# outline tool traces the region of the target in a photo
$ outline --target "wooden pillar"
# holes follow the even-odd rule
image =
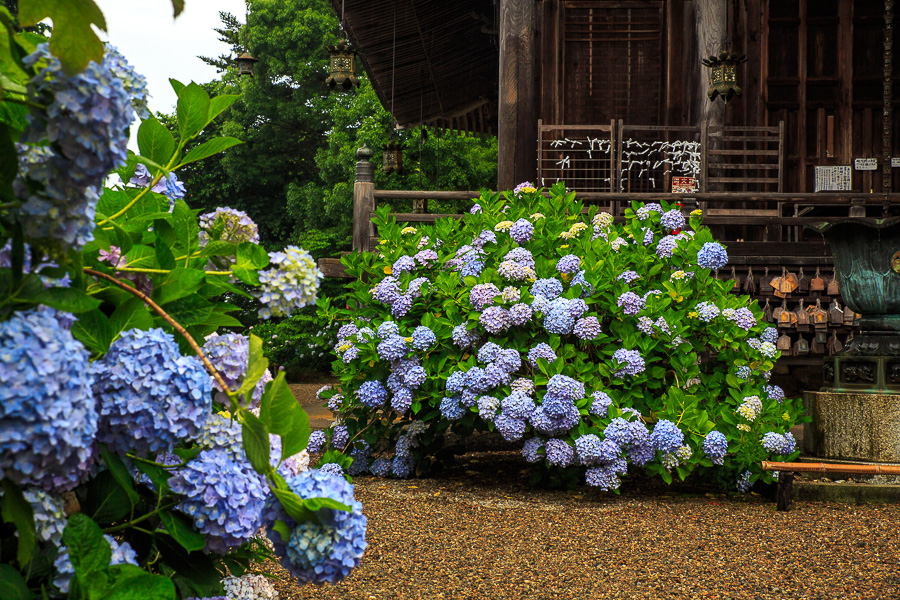
[[[777,487],[777,511],[789,511],[791,507],[793,488],[794,473],[782,471],[778,474],[779,476]]]
[[[726,15],[727,17],[726,0],[694,0],[698,48],[700,58],[705,59],[718,54],[725,50],[727,28]],[[708,126],[716,127],[724,125],[725,105],[721,100],[710,101],[706,94],[710,86],[711,69],[701,67],[701,83],[699,91],[700,115],[701,122],[706,122]]]
[[[352,250],[368,251],[370,239],[375,235],[374,226],[371,220],[371,212],[375,211],[374,188],[374,167],[370,159],[374,153],[365,145],[357,151],[356,176],[354,185],[353,204],[353,221]]]
[[[500,0],[500,54],[499,77],[498,184],[500,190],[510,189],[522,181],[533,180],[535,171],[536,118],[535,109],[535,0]]]

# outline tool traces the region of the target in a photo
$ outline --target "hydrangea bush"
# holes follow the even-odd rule
[[[365,518],[342,469],[309,470],[309,423],[280,373],[272,378],[260,338],[219,329],[242,325],[230,314],[238,308],[222,300],[235,294],[255,297],[261,318],[284,316],[314,303],[322,275],[304,250],[294,247],[267,253],[250,216],[226,207],[200,217],[186,205],[177,169],[240,143],[234,138],[213,138],[188,150],[188,144],[238,97],[226,94],[211,99],[199,85],[173,82],[178,102],[175,134],[147,113],[146,83],[111,46],[83,64],[65,44],[61,60],[39,36],[14,33],[10,12],[0,7],[0,27],[10,43],[0,49],[4,70],[0,139],[6,151],[0,191],[0,503],[2,513],[0,587],[2,598],[143,598],[150,600],[241,595],[272,597],[271,589],[243,575],[251,561],[277,556],[298,579],[318,583],[342,579],[360,560],[365,549]],[[139,155],[127,150],[128,130],[136,113],[144,119],[138,130]],[[56,31],[65,31],[67,10],[47,7]]]
[[[508,441],[522,442],[524,459],[552,470],[574,470],[591,486],[615,491],[626,472],[639,469],[668,481],[697,472],[735,483],[772,477],[758,471],[760,459],[792,459],[798,453],[788,430],[801,419],[801,405],[767,382],[776,359],[775,330],[765,325],[755,301],[730,293],[731,283],[717,279],[715,271],[728,265],[727,248],[713,240],[699,210],[684,216],[679,208],[654,203],[627,208],[621,222],[594,207],[586,208],[559,184],[544,194],[525,184],[512,193],[484,195],[469,214],[415,228],[398,224],[382,208],[375,218],[381,240],[377,252],[345,256],[355,306],[343,310],[319,303],[323,316],[342,324],[334,350],[341,384],[321,394],[336,413],[335,425],[315,443],[367,461],[354,472],[401,476],[424,472],[441,456],[446,432],[453,431],[464,438],[474,431],[497,431]]]

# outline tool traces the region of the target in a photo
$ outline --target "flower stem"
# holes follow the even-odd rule
[[[178,502],[175,502],[159,507],[150,512],[140,516],[120,525],[115,526],[103,529],[103,533],[111,533],[129,528],[138,523],[148,519],[163,511],[168,510],[177,506]]]
[[[225,393],[230,395],[233,394],[225,382],[221,375],[205,355],[201,348],[183,326],[176,321],[148,296],[114,277],[90,268],[84,268],[85,273],[104,279],[139,298],[155,311],[181,335],[185,339],[201,360],[207,369]]]

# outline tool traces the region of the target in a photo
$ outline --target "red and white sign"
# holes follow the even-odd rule
[[[693,177],[672,177],[672,193],[695,193],[699,190],[697,178]]]

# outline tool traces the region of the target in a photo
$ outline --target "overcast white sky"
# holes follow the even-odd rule
[[[186,0],[184,12],[174,20],[171,0],[95,0],[107,19],[107,34],[101,34],[101,38],[114,44],[138,72],[146,77],[151,98],[149,104],[151,111],[171,112],[176,103],[176,96],[168,81],[170,77],[186,83],[193,81],[200,83],[208,82],[216,77],[216,70],[196,57],[200,55],[215,57],[230,50],[228,46],[220,42],[213,28],[221,26],[219,11],[229,12],[236,15],[242,23],[245,19],[245,4],[243,0]]]

